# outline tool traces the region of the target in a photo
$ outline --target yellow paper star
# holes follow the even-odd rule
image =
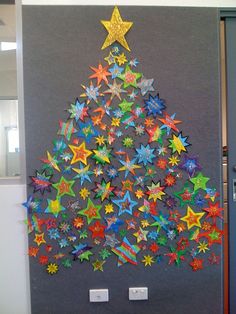
[[[42,234],[35,234],[34,242],[37,243],[38,247],[39,246],[44,243],[46,243],[45,239],[44,238],[44,233],[40,233]]]
[[[54,263],[49,263],[47,267],[47,272],[52,275],[58,272],[58,265]]]
[[[208,249],[209,251],[208,245],[204,240],[203,242],[199,242],[199,244],[197,248],[200,249],[198,251],[199,253],[203,252],[204,254]]]
[[[55,169],[59,172],[60,172],[60,168],[58,167],[57,162],[54,157],[52,157],[50,153],[47,151],[47,159],[49,164]]]
[[[186,222],[187,224],[188,229],[190,229],[195,226],[200,227],[201,227],[200,219],[203,217],[204,213],[195,213],[188,205],[187,211],[187,215],[181,218],[181,220]]]
[[[152,265],[154,262],[153,256],[147,255],[143,256],[143,258],[142,262],[143,262],[145,266],[152,266]]]
[[[134,22],[124,22],[121,17],[120,13],[117,7],[115,7],[112,14],[111,19],[112,20],[108,21],[101,20],[101,22],[108,32],[108,34],[105,40],[101,49],[105,49],[107,47],[111,45],[116,41],[121,44],[124,48],[130,51],[130,49],[126,40],[124,36],[128,32],[131,27],[133,23]]]
[[[108,204],[106,205],[105,206],[105,213],[108,214],[114,212],[114,209],[112,204]]]
[[[79,193],[83,200],[85,200],[90,194],[89,190],[86,188],[82,188]]]
[[[103,266],[105,262],[106,261],[101,261],[97,259],[96,261],[92,263],[93,267],[93,270],[96,271],[103,271]]]
[[[73,153],[73,157],[71,161],[71,164],[73,164],[79,161],[80,161],[86,165],[87,165],[87,159],[92,153],[92,152],[86,149],[84,141],[80,146],[69,145],[70,148]]]

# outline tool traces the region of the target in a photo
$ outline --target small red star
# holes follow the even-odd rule
[[[33,246],[29,247],[28,251],[28,255],[32,257],[36,257],[39,250],[39,248],[37,247],[31,247]]]
[[[93,239],[97,237],[101,238],[105,238],[104,231],[106,228],[106,226],[101,224],[100,221],[96,221],[95,223],[88,228],[92,233],[92,237]]]
[[[176,183],[176,179],[172,174],[168,174],[164,179],[165,184],[167,187],[171,187],[172,186]]]
[[[203,259],[194,258],[192,262],[189,264],[192,268],[193,271],[197,271],[203,269]]]
[[[149,246],[149,249],[154,253],[155,253],[159,250],[159,246],[154,242]]]
[[[219,264],[220,262],[220,256],[214,255],[216,254],[212,252],[209,258],[208,259],[209,263],[213,265],[214,264]]]
[[[163,170],[165,170],[167,166],[168,161],[167,160],[163,158],[159,158],[156,165],[158,165],[156,166]]]
[[[48,264],[48,260],[49,260],[48,256],[44,255],[41,255],[39,258],[39,263],[42,265],[44,265]]]

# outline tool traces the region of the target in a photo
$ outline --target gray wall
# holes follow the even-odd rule
[[[148,78],[153,77],[156,81],[157,90],[167,103],[168,113],[177,112],[177,117],[183,121],[181,128],[192,144],[190,153],[200,155],[200,160],[207,176],[211,178],[211,184],[219,189],[220,169],[219,117],[218,36],[218,18],[216,9],[147,7],[120,7],[121,14],[125,20],[132,20],[134,24],[127,37],[132,53],[141,63],[139,69]],[[66,120],[67,115],[64,111],[69,105],[82,91],[80,84],[86,82],[91,72],[88,66],[95,65],[104,58],[104,53],[100,48],[106,35],[105,31],[98,21],[111,18],[112,7],[34,6],[23,6],[23,30],[26,146],[27,166],[27,175],[33,175],[35,169],[39,169],[41,165],[38,158],[45,156],[45,151],[52,148],[52,142],[58,129],[58,119]],[[170,313],[190,314],[220,313],[222,304],[221,287],[221,266],[208,267],[194,274],[188,266],[168,266],[164,263],[150,268],[128,265],[117,268],[112,260],[108,262],[103,273],[95,272],[85,264],[78,264],[71,269],[59,272],[56,276],[49,278],[40,265],[31,260],[31,285],[32,313],[124,313],[134,314],[151,313],[165,314]],[[88,288],[110,288],[110,302],[106,304],[88,304]],[[127,291],[130,286],[149,286],[149,301],[139,302],[128,302]],[[31,244],[34,238],[29,238]]]

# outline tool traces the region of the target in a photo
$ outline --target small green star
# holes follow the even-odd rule
[[[132,108],[133,102],[127,102],[127,100],[123,99],[123,100],[119,105],[119,106],[121,109],[123,113],[130,112],[131,112]]]
[[[68,259],[64,259],[62,262],[62,265],[66,268],[71,268],[72,267],[72,263],[70,259],[66,258]]]
[[[81,263],[82,262],[85,260],[90,261],[90,256],[94,254],[90,251],[88,250],[83,253],[79,255],[79,259]]]
[[[51,185],[57,190],[57,197],[62,197],[64,195],[68,195],[74,197],[75,195],[75,194],[72,189],[73,184],[74,186],[75,181],[73,180],[70,181],[65,179],[63,176],[61,176],[60,181],[57,183]]]
[[[103,260],[107,259],[111,254],[106,248],[102,250],[99,252],[99,254]]]
[[[194,192],[198,190],[199,189],[207,190],[206,189],[206,184],[209,180],[211,178],[206,177],[205,178],[201,172],[199,172],[198,175],[190,179],[191,183],[192,182],[194,186]]]
[[[118,78],[124,81],[124,88],[126,88],[130,86],[137,88],[137,80],[141,78],[142,77],[142,73],[138,73],[134,72],[130,69],[129,65],[126,65],[125,72],[119,75]]]

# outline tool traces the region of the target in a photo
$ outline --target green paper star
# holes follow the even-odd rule
[[[118,78],[124,81],[124,88],[126,88],[130,86],[137,88],[137,80],[141,78],[142,74],[143,73],[138,73],[134,72],[130,69],[129,65],[126,65],[125,72],[119,75]]]
[[[99,211],[101,210],[102,206],[100,205],[94,205],[91,199],[89,198],[87,203],[87,207],[86,208],[79,211],[78,213],[83,216],[86,216],[87,220],[87,223],[90,224],[93,220],[97,219],[101,219],[101,217]]]
[[[190,182],[192,182],[194,186],[194,192],[200,189],[206,190],[206,184],[209,180],[211,178],[206,177],[205,178],[201,172],[199,172],[198,175],[190,179]]]
[[[94,272],[95,271],[99,271],[97,270],[102,271],[103,271],[103,266],[105,263],[105,261],[101,261],[97,260],[93,263],[92,262]]]
[[[66,268],[71,268],[72,267],[72,263],[70,259],[66,258],[68,259],[64,259],[62,262],[62,265]]]
[[[97,163],[104,165],[106,163],[110,164],[111,153],[111,149],[108,149],[105,145],[103,146],[99,146],[97,150],[93,150],[94,154],[94,156],[92,158],[96,160],[96,164]]]
[[[127,100],[123,99],[123,101],[118,105],[121,109],[123,113],[130,112],[132,109],[133,102],[127,102]]]
[[[79,255],[79,259],[81,263],[82,262],[85,261],[83,260],[90,261],[90,256],[94,254],[90,251],[88,250],[83,253]]]
[[[191,187],[190,187],[188,183],[185,183],[184,186],[181,191],[177,192],[174,193],[174,196],[180,200],[180,205],[181,207],[187,204],[194,204],[194,199],[196,195],[196,192],[193,191]]]
[[[99,254],[103,260],[107,259],[111,254],[111,253],[105,248],[99,252]]]
[[[47,199],[48,205],[48,206],[45,211],[45,213],[49,213],[53,214],[57,219],[59,213],[62,211],[66,210],[67,209],[63,207],[60,202],[60,198],[56,198],[55,200]]]
[[[79,238],[82,239],[86,239],[88,236],[87,230],[84,230],[80,232]]]
[[[59,179],[61,180],[57,183],[51,185],[57,190],[57,197],[62,197],[64,195],[68,195],[74,197],[75,195],[75,194],[72,189],[72,185],[73,186],[75,182],[74,180],[68,181],[70,180],[66,180],[63,176]]]

